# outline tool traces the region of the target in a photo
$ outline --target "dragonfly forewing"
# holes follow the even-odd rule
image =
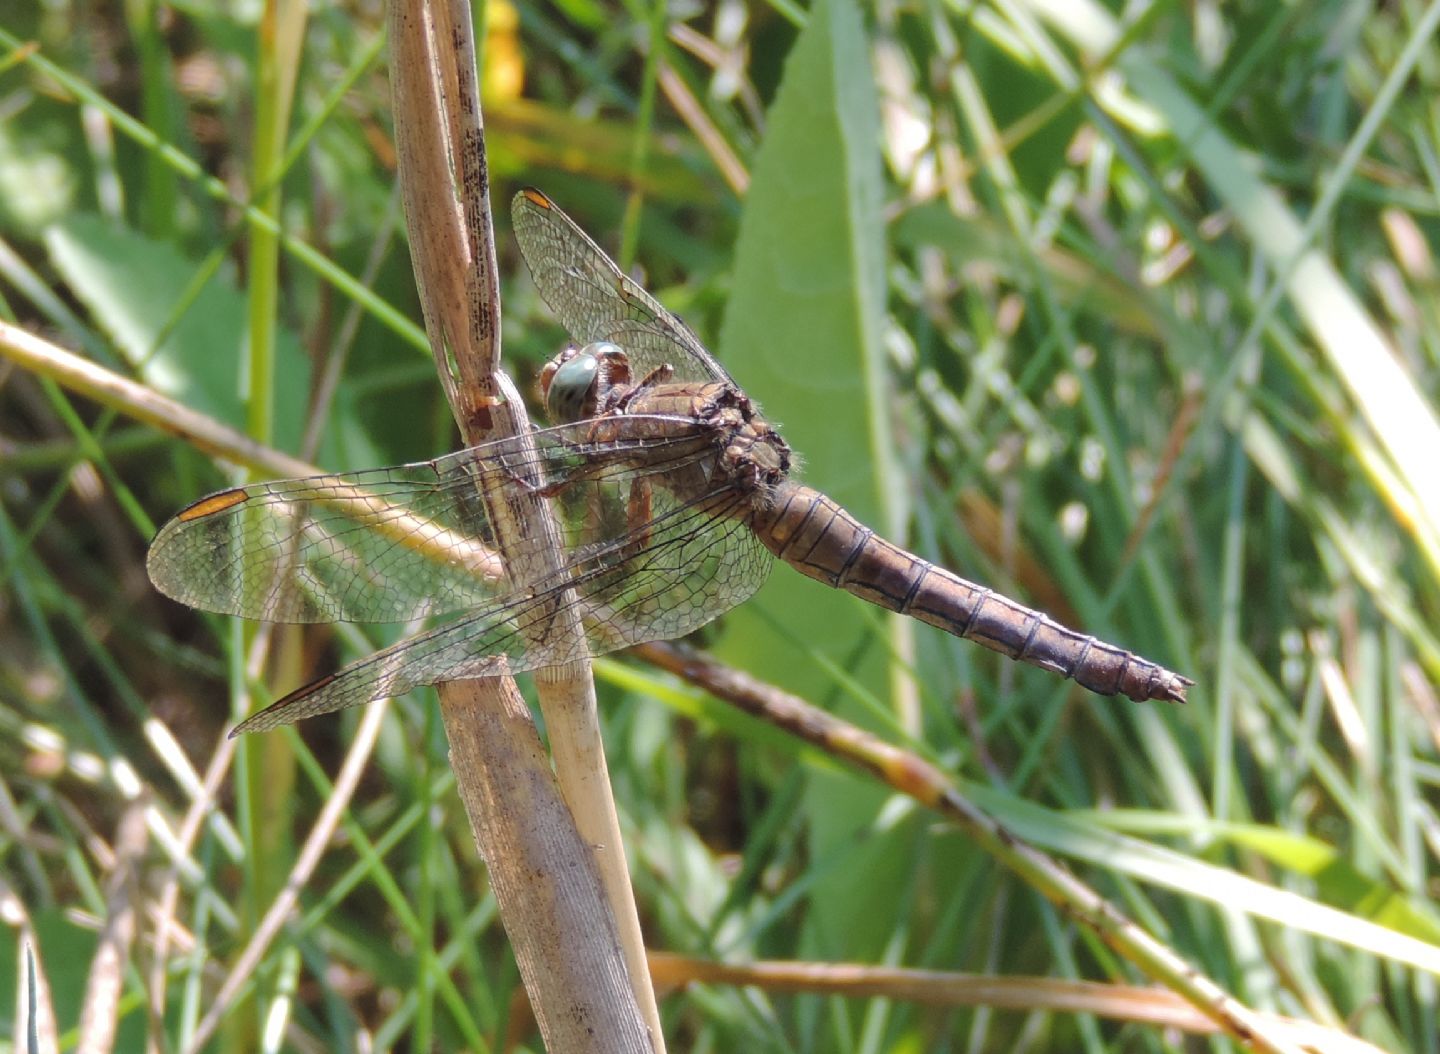
[[[549,307],[574,340],[581,344],[607,340],[621,346],[632,362],[633,377],[638,381],[656,367],[671,366],[675,380],[734,382],[684,322],[665,309],[641,285],[622,273],[596,243],[542,193],[529,187],[514,196],[512,212],[516,238],[534,282]]]
[[[475,495],[474,485],[450,487],[439,462],[349,474],[252,484],[218,493],[192,505],[161,528],[146,560],[152,580],[165,594],[192,607],[276,622],[396,622],[471,607],[492,595],[504,576],[502,563],[474,524],[479,512],[465,508]]]
[[[166,595],[195,608],[277,622],[396,622],[475,609],[499,597],[510,587],[482,495],[484,487],[544,488],[575,500],[582,492],[591,511],[626,507],[631,483],[711,456],[711,436],[695,423],[636,415],[598,442],[586,423],[535,431],[528,444],[512,439],[476,446],[430,462],[359,472],[245,485],[200,500],[166,523],[153,542],[146,563],[153,582]],[[571,545],[595,544],[601,530],[624,530],[614,514],[599,522],[568,521],[567,538]],[[516,558],[528,556],[522,542]]]
[[[237,726],[232,735],[265,729],[402,693],[420,685],[533,670],[651,640],[673,638],[693,631],[750,596],[763,582],[774,562],[744,520],[749,504],[730,487],[680,500],[664,487],[653,487],[649,506],[653,514],[645,523],[577,545],[564,569],[524,589],[505,594],[459,620],[386,648],[294,693]],[[579,643],[555,620],[560,604],[578,603],[585,640]],[[581,507],[593,507],[594,496],[572,487],[563,496],[570,522]]]

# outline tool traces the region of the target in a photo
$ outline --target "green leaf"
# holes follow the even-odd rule
[[[1118,280],[1113,273],[1088,258],[1052,245],[1030,254],[1017,245],[1014,236],[985,214],[962,217],[944,205],[932,202],[907,210],[891,227],[892,242],[897,249],[935,247],[946,251],[960,265],[986,264],[1008,281],[1031,287],[1035,263],[1044,269],[1044,277],[1062,305],[1074,309],[1081,306],[1140,338],[1158,339],[1164,335],[1163,326],[1147,308],[1144,291]]]
[[[237,428],[244,428],[244,366],[247,344],[246,307],[244,297],[217,272],[194,293],[187,292],[196,278],[198,264],[172,247],[92,215],[80,214],[50,227],[45,237],[52,262],[128,362],[146,383],[161,393]],[[277,346],[277,376],[287,379],[276,391],[277,446],[294,450],[303,429],[310,364],[295,336],[281,332]]]
[[[1388,883],[1376,880],[1357,869],[1334,846],[1315,838],[1283,831],[1262,825],[1228,824],[1218,826],[1218,832],[1238,844],[1248,846],[1281,866],[1315,879],[1320,901],[1345,909],[1361,917],[1430,943],[1440,946],[1440,914],[1430,902],[1408,896]]]
[[[870,77],[854,75],[869,64],[859,13],[848,0],[820,4],[790,56],[757,161],[737,244],[734,290],[727,309],[720,344],[722,360],[803,457],[804,478],[880,529],[898,519],[898,501],[886,492],[894,477],[885,409],[881,325],[885,292],[876,103]],[[839,665],[874,627],[874,618],[859,603],[781,568],[757,601],[798,640],[813,643]],[[823,675],[799,682],[793,648],[753,623],[744,635],[747,668],[791,675],[792,686],[823,691],[834,683]]]
[[[722,331],[722,359],[802,456],[806,479],[886,534],[904,522],[887,413],[882,338],[885,285],[878,114],[867,43],[858,10],[850,0],[819,3],[789,58],[755,166],[739,234],[734,287]],[[886,697],[886,642],[875,612],[850,596],[830,591],[786,568],[778,568],[761,594],[731,617],[725,652],[746,669],[821,702],[836,695],[837,678],[827,667],[845,668],[858,694]],[[837,852],[845,861],[811,892],[821,944],[845,930],[857,955],[873,954],[892,932],[898,862],[909,856],[885,838],[873,838],[858,853],[850,844],[875,815],[884,795],[845,776],[823,775],[813,779],[807,805],[817,860]],[[871,902],[884,889],[886,903]]]

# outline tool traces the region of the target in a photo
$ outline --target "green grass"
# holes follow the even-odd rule
[[[490,7],[485,112],[504,284],[505,356],[524,385],[562,339],[520,268],[504,204],[518,185],[541,186],[610,250],[622,245],[804,455],[803,476],[921,553],[1196,678],[1187,708],[1103,700],[920,626],[901,625],[785,569],[708,638],[723,658],[930,759],[1019,835],[1057,856],[1157,939],[1250,1007],[1350,1030],[1385,1051],[1439,1052],[1440,801],[1440,438],[1436,428],[1437,6],[1392,5],[1363,17],[1312,5],[1157,5],[1132,24],[1078,3],[1047,20],[1010,4],[900,7],[880,23],[789,8],[754,6],[738,31],[702,16],[648,49],[655,11],[579,4]],[[16,992],[22,938],[36,946],[63,1039],[74,1042],[123,813],[147,800],[149,837],[135,860],[138,936],[119,974],[119,1050],[138,1049],[152,1027],[177,1050],[216,1007],[214,1050],[379,1048],[504,1050],[507,1033],[539,1049],[518,1004],[519,978],[453,788],[428,691],[391,708],[374,730],[355,711],[247,742],[236,768],[215,767],[210,809],[199,785],[239,711],[393,638],[395,629],[276,634],[263,674],[250,668],[241,632],[154,595],[142,565],[154,524],[238,473],[48,381],[0,372],[0,889],[30,920],[3,931],[0,991]],[[36,11],[0,25],[0,293],[8,319],[327,469],[358,469],[447,453],[456,435],[426,352],[398,221],[380,26],[335,9],[311,13],[289,103],[279,56],[257,64],[258,27],[190,5],[155,19]],[[650,946],[725,961],[796,959],[1028,977],[1144,982],[1142,974],[935,815],[652,669],[624,660],[598,664],[610,761]],[[661,997],[671,1050],[1166,1050],[1174,1034],[1083,1014],[962,1007],[700,985]],[[377,736],[285,926],[232,1004],[215,997],[312,831],[352,743]],[[707,66],[701,37],[736,58],[738,89]],[[259,372],[245,361],[246,333],[274,331]],[[267,392],[274,424],[242,395],[244,378]],[[177,926],[154,963],[157,912]],[[332,368],[339,382],[315,410],[311,392]],[[14,1007],[0,1001],[0,1035],[14,1035]],[[269,1033],[278,997],[289,1035]]]

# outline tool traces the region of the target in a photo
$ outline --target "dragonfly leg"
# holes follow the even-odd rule
[[[626,547],[626,560],[649,547],[651,535],[651,525],[653,518],[653,491],[651,483],[647,478],[640,477],[631,481],[626,516],[631,538]]]
[[[612,388],[611,392],[616,394],[612,404],[607,407],[607,411],[624,413],[635,398],[656,387],[670,382],[674,374],[674,367],[669,364],[663,364],[652,369],[638,384],[624,388]]]

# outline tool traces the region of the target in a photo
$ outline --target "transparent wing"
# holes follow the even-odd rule
[[[633,512],[637,503],[652,515],[629,531],[580,541],[566,567],[530,589],[504,595],[453,623],[397,643],[292,694],[237,726],[232,735],[266,729],[443,681],[519,672],[610,651],[641,641],[675,638],[698,628],[747,598],[762,584],[773,561],[748,524],[749,499],[729,488],[680,500],[676,494],[642,480],[630,480],[625,503]],[[566,640],[557,628],[557,613],[566,604],[578,603],[586,640]],[[595,500],[582,486],[564,495],[567,522],[576,522],[578,508]]]
[[[147,569],[156,587],[177,601],[201,609],[276,622],[396,622],[491,605],[509,589],[481,484],[570,495],[555,506],[565,513],[582,494],[585,506],[571,514],[593,518],[593,524],[562,521],[568,545],[598,543],[600,530],[627,531],[610,506],[624,505],[631,490],[715,457],[713,431],[683,418],[636,415],[605,425],[603,442],[594,424],[583,422],[533,432],[528,443],[512,438],[470,448],[429,462],[374,470],[255,484],[223,491],[194,503],[161,527],[147,555]],[[523,561],[545,545],[540,539],[517,547],[514,557]]]
[[[656,366],[673,365],[675,380],[734,382],[687,326],[664,308],[637,283],[625,276],[604,252],[542,192],[529,187],[516,195],[512,206],[515,235],[531,274],[543,298],[573,339],[580,345],[603,340],[615,342],[632,360],[632,376],[638,381]]]

